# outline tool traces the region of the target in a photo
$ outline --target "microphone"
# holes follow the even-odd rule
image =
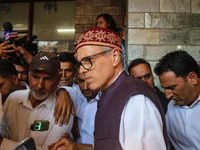
[[[15,47],[17,47],[16,42],[15,44],[14,38],[18,38],[18,34],[17,31],[14,31],[13,28],[12,24],[9,22],[5,22],[3,25],[3,27],[5,31],[4,36],[5,40],[7,40],[11,41],[12,45],[13,43]]]
[[[4,31],[5,29],[4,37],[7,42],[9,40],[12,45],[13,43],[14,47],[18,47],[17,46],[15,42],[14,38],[18,38],[18,34],[17,31],[14,31],[13,28],[12,24],[9,22],[5,22],[3,25]],[[7,55],[11,56],[10,60],[13,62],[17,62],[17,61],[21,63],[23,66],[24,64],[23,55],[21,54],[17,57],[16,58],[16,53],[14,52],[12,53],[8,53]]]

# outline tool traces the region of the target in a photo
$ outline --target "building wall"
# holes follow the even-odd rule
[[[200,63],[200,0],[127,0],[127,11],[128,9],[127,18],[127,24],[128,22],[127,31],[126,45],[127,57],[127,63],[136,58],[143,58],[148,61],[149,61],[153,69],[160,58],[167,53],[173,51],[181,49],[186,51],[190,54]],[[158,79],[156,77],[156,83],[159,87]]]
[[[76,0],[76,14],[75,27],[76,31],[75,36],[75,42],[81,33],[85,30],[95,26],[95,20],[98,15],[102,13],[108,13],[112,15],[117,23],[119,27],[122,22],[122,14],[126,11],[127,24],[126,31],[126,65],[132,60],[136,58],[143,58],[148,61],[151,65],[153,70],[155,65],[162,56],[169,52],[181,49],[186,51],[194,57],[200,63],[200,0],[86,0]],[[159,86],[158,78],[155,78],[156,85]]]
[[[96,19],[97,16],[103,13],[107,13],[111,15],[112,15],[116,22],[118,27],[122,24],[122,16],[126,8],[125,9],[126,1],[124,0],[76,0],[76,10],[75,29],[75,42],[83,31],[89,29],[93,27],[95,27]]]

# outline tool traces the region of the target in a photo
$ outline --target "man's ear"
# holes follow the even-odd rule
[[[189,84],[194,85],[194,86],[198,84],[198,77],[196,73],[194,72],[190,72],[187,77],[187,80]]]
[[[121,56],[121,53],[119,49],[115,48],[112,50],[112,56],[113,66],[117,66],[119,64]]]
[[[12,75],[12,81],[15,86],[17,86],[19,84],[19,80],[17,76],[18,75]]]

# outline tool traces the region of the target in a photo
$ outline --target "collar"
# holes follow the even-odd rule
[[[115,82],[115,81],[124,70],[125,69],[122,69],[117,76],[113,81],[112,83]],[[103,93],[101,90],[100,90],[98,94],[96,95],[99,95],[99,99]]]
[[[200,100],[200,94],[199,96],[195,102],[194,101],[192,105],[188,107],[189,106],[181,106],[184,108],[188,108],[189,109],[193,107],[195,107],[195,106]]]
[[[46,99],[40,104],[36,107],[34,108],[41,107],[43,105],[47,107],[48,109],[52,109],[54,105],[55,97],[53,94],[50,94],[47,99]],[[30,91],[30,89],[28,89],[26,94],[23,98],[18,101],[18,103],[22,103],[23,105],[24,106],[28,108],[33,109],[29,99]]]

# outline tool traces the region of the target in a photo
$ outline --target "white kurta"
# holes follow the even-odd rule
[[[152,101],[148,98],[143,95],[136,95],[131,97],[130,97],[129,101],[126,104],[124,108],[121,116],[120,127],[119,140],[121,145],[124,150],[166,150],[166,147],[163,135],[163,125],[161,116],[158,110]]]

